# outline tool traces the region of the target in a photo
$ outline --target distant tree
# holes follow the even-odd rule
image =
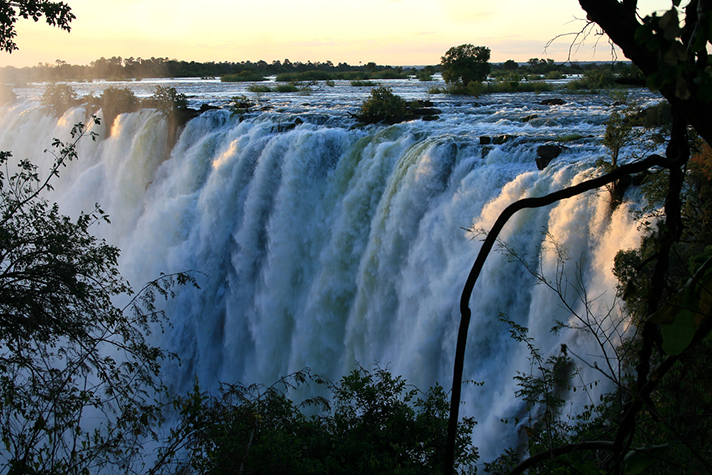
[[[503,69],[509,71],[513,71],[517,70],[519,66],[518,63],[510,59],[506,61],[503,65]]]
[[[10,53],[18,49],[17,45],[14,41],[16,34],[15,24],[19,18],[31,19],[37,22],[43,15],[47,24],[57,27],[68,32],[71,30],[70,23],[75,17],[70,8],[65,2],[54,2],[46,0],[2,0],[0,3],[0,49]]]
[[[483,46],[474,46],[470,44],[464,44],[459,46],[450,48],[441,59],[441,69],[443,78],[447,83],[463,89],[467,89],[468,85],[473,82],[481,82],[486,79],[491,70],[491,65],[489,64],[490,54],[490,49]]]

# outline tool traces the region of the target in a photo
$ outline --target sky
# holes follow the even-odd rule
[[[531,58],[550,58],[559,62],[567,60],[574,36],[561,36],[546,48],[547,42],[558,36],[576,32],[583,28],[585,15],[575,0],[249,0],[66,0],[76,16],[69,33],[29,20],[18,20],[16,41],[20,49],[11,54],[0,52],[0,66],[24,67],[61,60],[73,64],[88,64],[101,57],[144,58],[156,57],[201,62],[279,60],[365,64],[372,61],[380,65],[437,65],[449,47],[467,43],[490,47],[492,63],[511,59],[522,63]],[[611,49],[605,39],[592,37],[570,54],[573,61],[610,61]],[[639,4],[643,13],[670,8],[671,0],[640,0]]]

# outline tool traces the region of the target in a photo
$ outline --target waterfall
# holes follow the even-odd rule
[[[543,171],[537,170],[533,159],[537,143],[520,139],[485,148],[458,118],[444,117],[445,126],[418,122],[361,128],[308,120],[293,129],[279,132],[277,112],[239,121],[224,110],[209,111],[188,123],[173,146],[166,141],[168,122],[154,110],[119,115],[114,123],[93,127],[100,139],[83,138],[78,147],[79,159],[63,169],[49,198],[60,203],[60,211],[71,216],[98,203],[111,215],[112,224],[96,226],[95,233],[121,248],[120,270],[135,288],[165,272],[196,271],[201,290],[184,288],[165,307],[171,326],[153,336],[155,343],[179,355],[181,364],[167,365],[166,382],[181,392],[197,378],[206,389],[222,382],[269,383],[304,366],[335,380],[358,364],[368,367],[377,362],[424,390],[437,382],[449,389],[459,317],[459,296],[480,245],[475,229],[488,229],[507,205],[526,196],[539,196],[581,181],[597,172],[593,163],[605,153],[595,140],[573,147]],[[526,347],[513,341],[499,313],[528,328],[545,355],[557,353],[562,343],[584,348],[581,355],[597,349],[581,332],[550,333],[553,323],[573,318],[550,289],[536,284],[534,277],[502,253],[491,254],[474,292],[464,379],[484,382],[483,386],[466,385],[462,412],[479,420],[474,439],[484,458],[495,456],[515,439],[499,420],[521,412],[513,375],[529,369]],[[547,230],[571,258],[564,271],[572,283],[580,280],[600,313],[616,307],[612,262],[617,249],[637,247],[640,235],[625,203],[611,214],[607,192],[589,193],[546,208],[519,212],[504,229],[502,239],[527,258],[540,256],[543,271],[556,272],[557,262],[547,243]],[[29,101],[0,110],[0,150],[12,150],[15,158],[29,157],[45,171],[53,157],[44,151],[55,136],[66,141],[70,125],[86,119],[83,108],[71,109],[57,120]],[[522,128],[496,110],[475,125],[479,133]],[[600,134],[600,120],[576,118],[578,126]],[[571,121],[542,125],[548,135],[571,127]],[[591,381],[601,377],[582,367],[582,378]]]

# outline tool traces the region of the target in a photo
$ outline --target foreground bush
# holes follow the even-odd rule
[[[0,330],[0,430],[3,446],[0,456],[0,473],[25,474],[74,474],[97,473],[109,465],[125,473],[142,452],[141,440],[161,418],[152,396],[161,389],[159,371],[165,352],[149,344],[146,337],[152,324],[163,318],[154,305],[155,295],[169,295],[172,284],[192,281],[187,275],[166,276],[148,284],[125,308],[117,308],[113,302],[114,297],[132,294],[130,286],[120,277],[117,261],[120,250],[91,235],[90,226],[108,218],[98,206],[74,219],[61,215],[58,206],[47,201],[41,195],[51,188],[50,182],[68,162],[76,159],[76,142],[87,133],[84,124],[78,124],[71,130],[72,142],[64,143],[55,139],[52,150],[56,160],[41,180],[36,166],[27,160],[13,161],[11,152],[0,152]]]
[[[443,388],[437,385],[424,394],[408,384],[400,377],[394,377],[387,370],[378,368],[371,372],[359,367],[335,384],[304,371],[298,372],[270,387],[233,385],[223,385],[217,397],[201,392],[198,386],[187,397],[175,399],[174,406],[182,417],[168,444],[162,449],[159,461],[169,460],[181,452],[184,458],[163,467],[215,474],[239,473],[244,474],[304,473],[353,474],[442,474],[445,434],[447,430],[448,400]],[[478,456],[470,441],[470,433],[475,423],[472,418],[461,420],[457,451],[458,466],[463,469],[472,467]],[[297,405],[285,395],[287,391],[305,383],[311,383],[325,387],[331,393],[331,399],[315,398]],[[319,409],[317,415],[307,416],[301,409],[312,405]]]

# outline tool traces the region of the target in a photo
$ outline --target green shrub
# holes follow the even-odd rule
[[[368,80],[352,80],[350,84],[354,87],[374,87],[378,86],[378,83]]]
[[[285,84],[278,84],[276,87],[276,92],[282,93],[286,93],[299,92],[300,88],[297,84],[293,83],[289,83]]]
[[[78,101],[77,95],[73,89],[69,85],[62,83],[52,83],[47,86],[41,99],[41,103],[54,115],[58,117],[62,116],[68,109],[77,105]]]
[[[365,100],[362,105],[360,113],[357,117],[362,121],[368,123],[374,123],[382,121],[389,123],[395,123],[403,120],[406,113],[406,103],[404,99],[392,93],[391,88],[385,87],[378,87],[371,90],[371,97]]]
[[[419,81],[427,82],[432,81],[433,81],[433,77],[432,76],[428,71],[422,70],[418,72],[417,77]]]
[[[168,87],[156,86],[156,90],[153,96],[149,100],[149,104],[153,106],[162,113],[168,115],[182,115],[187,109],[188,104],[186,95],[178,92],[174,87]]]
[[[472,96],[476,97],[482,94],[485,89],[485,87],[482,82],[476,81],[470,81],[466,87],[466,94]]]
[[[266,79],[263,75],[247,70],[245,70],[237,74],[227,74],[220,77],[221,82],[256,82],[265,81]]]
[[[266,93],[273,92],[273,89],[269,86],[264,85],[260,85],[254,84],[256,85],[252,85],[248,86],[247,90],[254,93]]]
[[[554,140],[558,142],[566,142],[578,140],[585,137],[583,135],[576,133],[572,133],[570,134],[566,134],[556,137]]]
[[[574,90],[579,89],[587,89],[591,90],[612,88],[616,86],[615,81],[615,77],[609,69],[594,69],[585,71],[583,78],[571,81],[567,84],[567,88]]]
[[[408,79],[409,75],[405,73],[392,70],[386,70],[384,71],[376,72],[372,75],[374,79]]]
[[[483,91],[484,94],[495,93],[507,93],[530,92],[545,92],[553,90],[554,86],[541,81],[526,82],[508,82],[500,81],[493,83],[487,83]]]
[[[249,111],[249,109],[255,106],[254,102],[248,99],[246,95],[241,95],[232,97],[232,102],[230,106],[233,116],[237,115],[241,117]]]
[[[113,122],[119,114],[133,112],[139,109],[141,104],[132,91],[127,88],[116,88],[111,86],[104,90],[99,98],[95,98],[92,102],[102,109],[103,113],[103,120],[110,133]]]
[[[276,80],[278,82],[288,82],[311,81],[321,81],[332,80],[334,77],[334,75],[326,71],[314,70],[297,73],[284,73],[277,75]]]

